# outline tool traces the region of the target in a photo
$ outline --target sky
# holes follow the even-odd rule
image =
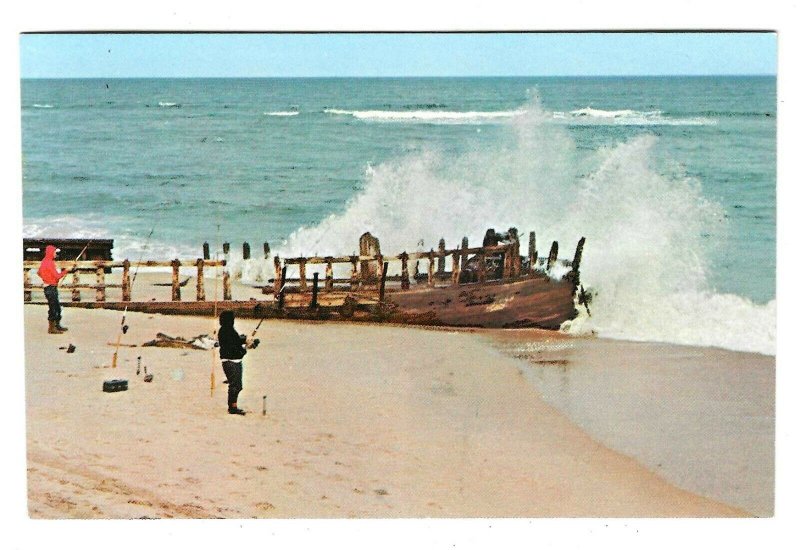
[[[552,76],[759,74],[777,74],[777,38],[773,32],[753,33],[406,33],[402,34],[380,33],[243,34],[225,33],[151,34],[20,34],[20,71],[23,78],[217,77],[454,76]]]

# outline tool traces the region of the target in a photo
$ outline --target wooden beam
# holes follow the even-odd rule
[[[276,255],[273,260],[274,264],[274,273],[275,271],[274,280],[274,289],[273,293],[276,297],[280,292],[283,282],[281,274],[282,273],[281,266],[281,261],[280,256]]]
[[[441,238],[439,242],[438,258],[437,269],[437,273],[442,274],[445,270],[445,262],[446,254],[445,239]]]
[[[452,266],[452,274],[451,285],[458,285],[460,276],[461,268],[460,255],[458,251],[453,253]]]
[[[24,289],[24,302],[30,302],[32,298],[31,285],[30,271],[27,269],[23,269]]]
[[[197,301],[205,301],[206,298],[204,284],[204,260],[200,258],[196,260],[197,272],[197,283],[196,287],[197,291],[197,295],[196,297]]]
[[[98,267],[96,273],[96,280],[98,288],[96,290],[96,302],[105,302],[105,271],[102,267]]]
[[[333,288],[333,272],[332,257],[331,260],[326,263],[325,278],[325,288],[326,292],[331,292]]]
[[[180,261],[177,259],[172,260],[172,290],[171,301],[181,301],[181,288],[179,276]]]
[[[404,252],[400,255],[401,261],[401,288],[405,290],[410,288],[409,274],[408,267],[408,253]],[[384,282],[385,280],[385,273],[384,275]]]
[[[558,254],[558,241],[553,241],[547,262],[547,270],[549,271],[556,262]]]
[[[130,270],[130,263],[127,259],[123,261],[122,288],[122,301],[126,302],[131,301],[131,293]]]

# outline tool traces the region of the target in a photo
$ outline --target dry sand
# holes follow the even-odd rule
[[[239,402],[248,416],[227,415],[222,371],[212,351],[121,346],[118,369],[110,368],[121,312],[65,309],[66,335],[46,335],[46,308],[25,306],[27,438],[29,514],[34,518],[190,518],[537,517],[676,517],[743,516],[749,513],[675,487],[635,460],[601,445],[542,399],[524,375],[524,362],[504,354],[470,332],[351,324],[266,321],[258,332],[263,344],[245,357],[244,387]],[[142,344],[161,332],[185,338],[212,331],[213,319],[129,313],[123,344]],[[102,393],[103,380],[128,379],[128,392]],[[151,384],[136,375],[137,355],[155,378]],[[237,320],[239,332],[252,332],[256,321]],[[214,366],[217,388],[211,397],[209,375]],[[71,343],[78,348],[71,355],[61,348]],[[260,411],[265,394],[267,415]]]

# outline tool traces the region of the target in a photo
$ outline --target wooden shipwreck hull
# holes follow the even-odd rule
[[[263,289],[265,300],[232,300],[227,258],[221,261],[150,261],[138,264],[147,267],[172,267],[172,301],[136,301],[131,299],[130,262],[78,262],[79,269],[96,273],[96,284],[81,284],[76,273],[71,284],[73,300],[64,306],[124,310],[152,313],[212,316],[223,310],[234,311],[239,317],[388,322],[407,324],[497,328],[535,327],[555,330],[577,315],[576,296],[579,287],[579,268],[585,239],[581,237],[572,260],[558,260],[558,243],[554,242],[547,257],[538,258],[534,233],[530,232],[527,257],[520,256],[517,230],[513,228],[500,235],[489,229],[481,247],[470,248],[465,237],[460,247],[448,250],[441,239],[438,250],[383,256],[377,239],[366,233],[360,239],[360,255],[337,257],[319,257],[273,258],[275,275]],[[207,266],[223,266],[223,301],[206,300],[202,270]],[[196,300],[181,300],[180,267],[192,267],[196,272]],[[122,285],[105,284],[103,273],[108,268],[122,268]],[[42,287],[31,285],[29,274],[38,263],[25,262],[25,300],[31,302],[31,291]],[[106,301],[105,289],[122,287],[122,301]],[[80,288],[96,290],[96,301],[80,301]],[[346,264],[349,277],[334,278],[335,264]],[[399,275],[388,275],[390,263],[400,264]],[[297,273],[287,277],[287,267]]]
[[[424,288],[386,294],[386,301],[397,307],[392,317],[401,322],[412,322],[416,319],[426,320],[429,324],[494,328],[531,327],[558,329],[563,322],[574,318],[577,314],[574,304],[574,285],[568,280],[555,281],[543,274],[536,274],[530,277],[508,282],[500,280],[441,288]]]

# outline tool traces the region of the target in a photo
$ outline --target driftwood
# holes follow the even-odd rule
[[[175,337],[162,333],[157,333],[156,339],[143,343],[142,347],[160,347],[177,348],[200,349],[207,350],[214,347],[215,341],[206,334],[197,336],[188,340],[181,337]]]

